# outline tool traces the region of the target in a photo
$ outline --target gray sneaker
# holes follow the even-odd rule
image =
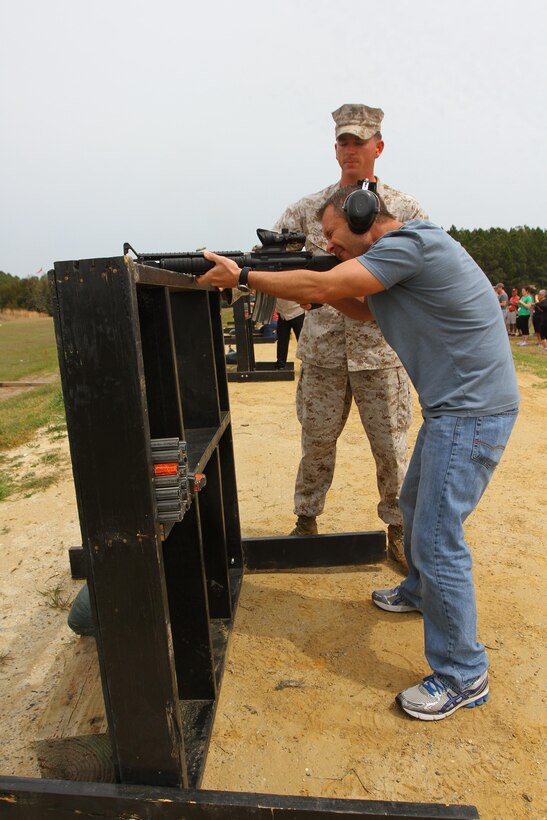
[[[489,698],[488,672],[485,672],[464,691],[457,691],[447,686],[434,674],[425,677],[421,683],[399,693],[396,697],[396,701],[407,714],[422,720],[441,720],[451,715],[458,709],[462,707],[471,708],[485,703]]]
[[[399,591],[399,585],[393,588],[376,590],[372,592],[372,600],[378,607],[386,611],[402,613],[405,612],[415,612],[420,611],[419,609],[405,600],[401,595]]]

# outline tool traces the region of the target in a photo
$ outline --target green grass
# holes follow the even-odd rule
[[[40,456],[40,463],[47,465],[57,465],[62,462],[63,458],[62,454],[58,452],[54,451],[50,451]]]
[[[20,482],[16,486],[12,487],[12,491],[16,490],[17,492],[22,493],[25,498],[31,497],[33,495],[37,492],[44,491],[49,487],[57,483],[60,477],[58,473],[52,473],[45,475],[37,476],[33,471],[22,478]]]
[[[21,445],[29,441],[38,429],[47,426],[52,438],[59,438],[61,433],[66,429],[62,393],[57,385],[45,385],[5,400],[0,403],[0,451],[5,451]]]
[[[35,463],[29,465],[22,460],[9,455],[8,451],[25,444],[32,450],[32,439],[37,430],[45,427],[51,442],[66,437],[66,424],[62,394],[58,385],[51,384],[38,387],[0,402],[0,501],[17,492],[27,497],[56,483],[64,470],[65,457],[60,453],[52,451],[36,458]],[[32,318],[0,320],[0,347],[2,354],[0,365],[0,381],[15,381],[26,377],[59,372],[52,318]]]
[[[63,611],[69,609],[72,603],[72,595],[67,591],[62,583],[58,583],[39,591],[37,592],[43,597],[43,605],[49,608]]]
[[[540,348],[536,347],[534,338],[531,335],[528,347],[516,347],[515,341],[511,345],[516,370],[531,373],[542,380],[533,386],[542,389],[547,389],[547,354],[543,353]]]
[[[8,453],[14,448],[27,443],[30,450],[34,449],[31,440],[37,430],[45,427],[51,442],[56,441],[66,436],[66,426],[62,394],[57,386],[48,385],[0,402],[0,501],[18,492],[27,497],[44,490],[59,480],[65,472],[66,457],[60,452],[53,450],[40,455],[36,454],[35,462],[29,465],[20,457]]]
[[[35,463],[30,466],[6,452],[25,444],[32,450],[32,438],[37,430],[45,427],[52,443],[66,436],[66,425],[63,398],[59,386],[51,384],[38,387],[0,402],[0,501],[17,492],[27,496],[41,491],[57,482],[64,470],[65,457],[60,453],[51,451],[37,458]],[[10,381],[23,380],[27,377],[58,372],[57,352],[52,318],[30,318],[0,319],[0,347],[2,354],[0,361],[0,381]]]
[[[0,502],[17,493],[27,498],[57,483],[66,473],[66,466],[68,459],[62,453],[55,453],[53,458],[41,456],[38,461],[29,466],[22,464],[16,458],[0,454]],[[39,468],[38,475],[35,469]]]
[[[43,318],[31,318],[0,321],[0,349],[2,353],[0,360],[0,381],[14,381],[22,379],[27,376],[33,376],[58,372],[58,360],[52,317]]]
[[[0,472],[0,501],[4,500],[13,492],[14,486],[13,482],[6,473]]]

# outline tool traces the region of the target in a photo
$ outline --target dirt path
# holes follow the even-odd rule
[[[19,381],[9,382],[0,382],[0,402],[20,394],[31,391],[34,387],[59,382],[59,376],[56,372],[51,374],[42,374],[35,376],[28,376]]]
[[[473,803],[484,818],[546,818],[543,789],[545,710],[542,695],[545,665],[545,476],[547,391],[535,388],[536,378],[520,374],[523,408],[506,454],[481,505],[467,525],[467,537],[473,549],[481,638],[489,646],[492,698],[487,705],[430,725],[405,717],[392,702],[395,693],[425,674],[421,619],[418,615],[392,616],[373,607],[369,592],[376,586],[391,586],[399,577],[389,565],[376,565],[352,572],[263,574],[245,577],[203,785],[207,788],[341,797]],[[51,608],[41,593],[60,585],[73,596],[81,584],[70,580],[66,550],[80,538],[72,480],[65,466],[63,479],[45,492],[5,502],[0,506],[0,774],[38,776],[31,748],[35,724],[77,638],[65,626],[66,612]],[[243,535],[287,533],[293,524],[292,491],[299,450],[299,433],[293,410],[295,383],[230,384]],[[340,444],[336,476],[320,526],[323,532],[379,529],[373,462],[356,413],[352,413]],[[17,454],[29,469],[37,469],[42,454],[57,448],[66,455],[68,445],[41,437]],[[413,438],[420,423],[416,413]]]

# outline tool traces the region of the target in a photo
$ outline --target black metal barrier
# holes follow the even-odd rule
[[[278,381],[294,381],[294,362],[288,362],[283,369],[276,369],[276,361],[257,362],[255,358],[254,346],[257,342],[250,304],[250,299],[247,295],[235,301],[233,305],[237,369],[227,373],[228,381],[239,382]],[[263,342],[272,340],[262,338]]]

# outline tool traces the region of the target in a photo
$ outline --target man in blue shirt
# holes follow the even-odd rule
[[[519,399],[513,362],[502,317],[491,283],[465,250],[438,226],[424,220],[396,221],[375,194],[351,186],[334,193],[319,212],[329,251],[343,261],[327,274],[307,270],[276,273],[242,270],[232,261],[207,252],[206,256],[217,265],[201,280],[223,288],[240,284],[303,303],[328,303],[355,319],[377,322],[384,336],[401,359],[418,394],[424,418],[400,495],[408,575],[397,588],[373,591],[373,603],[388,612],[422,611],[424,618],[425,655],[433,672],[416,685],[399,693],[395,699],[408,714],[423,720],[442,720],[462,706],[476,706],[489,699],[488,664],[484,646],[477,641],[477,618],[470,552],[464,538],[463,523],[477,505],[503,453],[517,416]]]

